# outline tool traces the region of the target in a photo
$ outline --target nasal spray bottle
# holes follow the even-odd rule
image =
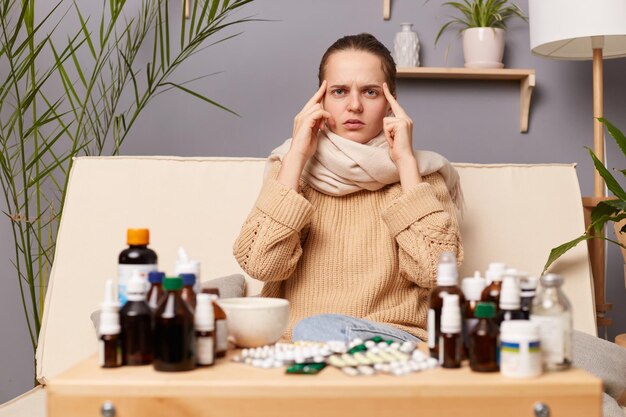
[[[121,331],[119,316],[119,305],[117,293],[113,280],[107,280],[105,287],[105,298],[101,306],[100,320],[98,329],[99,339],[99,362],[101,367],[106,368],[118,367],[122,365],[122,346],[120,333]]]
[[[443,368],[459,368],[461,365],[461,358],[463,343],[461,334],[462,326],[461,312],[458,294],[447,294],[443,296],[443,305],[441,315],[441,331],[439,345],[439,362]]]
[[[428,317],[428,341],[430,356],[439,360],[439,342],[441,331],[441,313],[443,305],[443,296],[446,294],[455,294],[459,296],[457,300],[461,305],[465,305],[465,299],[461,290],[458,286],[458,274],[455,255],[449,252],[445,252],[441,256],[438,266],[437,286],[432,292],[430,298]]]
[[[201,271],[200,262],[197,260],[190,259],[186,251],[183,247],[179,247],[178,252],[178,257],[175,263],[174,274],[176,276],[180,276],[180,274],[195,274],[195,280],[194,289],[196,293],[200,293]]]

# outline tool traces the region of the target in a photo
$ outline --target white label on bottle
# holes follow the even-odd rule
[[[223,319],[216,321],[216,352],[226,352],[228,348],[228,334],[227,321]]]
[[[428,321],[427,325],[428,335],[428,347],[431,349],[435,348],[436,343],[435,336],[436,332],[435,327],[435,310],[433,309],[429,309],[428,312]]]
[[[118,264],[118,290],[119,298],[121,306],[125,304],[127,300],[127,296],[126,287],[130,280],[132,276],[134,271],[138,271],[141,276],[147,281],[148,273],[153,271],[157,271],[157,264]]]
[[[214,362],[214,342],[213,337],[197,337],[196,340],[197,345],[196,346],[197,363],[200,365],[212,365]]]
[[[539,324],[542,355],[546,364],[561,364],[564,360],[564,352],[565,348],[564,341],[564,334],[565,330],[563,324],[563,318],[560,316],[547,316],[531,315],[530,320]]]

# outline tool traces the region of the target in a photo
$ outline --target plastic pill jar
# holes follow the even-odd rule
[[[536,323],[526,320],[510,320],[501,322],[500,333],[500,370],[501,374],[507,377],[518,378],[530,378],[539,376],[542,372],[542,359],[540,347],[540,342],[539,327]]]

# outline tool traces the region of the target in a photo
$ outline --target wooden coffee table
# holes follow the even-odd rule
[[[240,417],[251,416],[274,417],[303,417],[314,416],[337,417],[382,417],[477,416],[530,417],[534,416],[567,417],[601,417],[602,387],[601,380],[581,370],[575,369],[557,373],[547,373],[536,379],[519,380],[502,377],[499,373],[483,374],[471,372],[467,366],[456,370],[436,369],[400,377],[381,375],[370,377],[350,377],[329,366],[317,375],[286,375],[283,369],[259,369],[222,359],[215,366],[182,373],[160,373],[149,366],[102,369],[97,366],[97,359],[94,355],[48,382],[48,417]],[[536,414],[535,408],[547,410],[550,414]],[[102,413],[103,406],[109,413]]]

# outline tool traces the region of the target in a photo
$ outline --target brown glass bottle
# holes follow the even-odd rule
[[[215,330],[215,356],[219,358],[226,356],[228,348],[228,337],[227,318],[225,313],[216,301],[220,297],[220,292],[218,288],[204,288],[201,292],[216,296],[212,301],[214,308]]]
[[[496,307],[496,311],[500,311],[498,310],[501,288],[502,282],[500,278],[491,282],[483,291],[481,295],[481,301],[486,302],[490,302],[494,303]]]
[[[196,294],[194,289],[195,281],[196,283],[196,278],[195,274],[189,273],[182,273],[179,275],[183,281],[183,288],[181,293],[181,297],[188,303],[192,311],[194,311],[196,307]]]
[[[104,334],[100,336],[100,366],[104,368],[112,368],[122,366],[122,358],[121,339],[119,334]]]
[[[430,297],[429,320],[428,326],[429,328],[429,346],[430,356],[436,359],[439,359],[439,343],[441,332],[441,313],[443,305],[443,296],[450,294],[458,295],[461,305],[465,305],[465,298],[461,290],[455,285],[451,285],[449,286],[439,286],[434,289]],[[433,334],[434,339],[431,344],[431,334]],[[431,330],[431,325],[433,325],[435,329]]]
[[[162,272],[154,271],[148,272],[148,280],[150,284],[150,287],[146,296],[146,301],[150,307],[154,311],[158,307],[159,301],[164,297],[164,291],[162,285],[162,281],[165,274]]]
[[[461,333],[442,333],[440,337],[440,363],[443,368],[461,368],[461,359],[463,344]]]
[[[187,371],[195,368],[196,362],[196,346],[194,322],[194,316],[188,304],[181,298],[182,281],[181,277],[165,277],[163,283],[165,294],[154,314],[155,318],[154,337],[154,369],[160,371]]]
[[[152,351],[153,338],[152,331],[153,327],[152,318],[152,311],[145,300],[145,280],[135,271],[127,287],[127,302],[120,311],[123,363],[126,365],[144,365],[152,363],[153,358]]]
[[[478,304],[475,314],[478,320],[470,335],[469,361],[471,370],[478,372],[495,372],[499,371],[498,358],[498,346],[499,332],[498,327],[494,321],[496,311],[495,304],[488,302],[482,302]]]

